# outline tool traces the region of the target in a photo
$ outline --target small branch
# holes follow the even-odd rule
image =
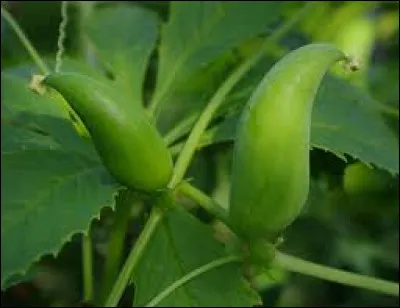
[[[200,206],[223,222],[228,225],[228,213],[223,207],[219,205],[214,201],[207,195],[198,189],[187,182],[181,182],[177,188],[177,192],[178,192],[184,195],[188,198],[196,202]]]
[[[190,127],[190,126],[194,124],[198,115],[199,114],[195,114],[193,115],[188,117],[179,123],[173,128],[164,136],[164,140],[167,145],[168,146],[172,145],[175,141],[181,137],[184,133],[185,132],[189,131]]]
[[[189,282],[195,278],[211,270],[229,263],[235,262],[239,262],[243,260],[243,258],[239,256],[227,256],[229,257],[224,257],[210,262],[196,269],[182,277],[170,285],[161,292],[150,301],[145,307],[154,307],[158,305],[167,297],[180,287]]]
[[[169,151],[172,156],[173,157],[177,156],[181,151],[181,150],[183,147],[184,143],[182,142],[179,143],[173,146],[169,147]]]
[[[2,16],[7,22],[14,31],[22,44],[31,57],[33,61],[45,76],[47,74],[51,71],[50,70],[45,63],[41,58],[36,50],[33,46],[32,44],[26,36],[21,28],[11,14],[5,9],[1,6],[1,14]]]
[[[342,270],[336,269],[306,261],[296,257],[285,254],[277,250],[275,262],[282,267],[290,271],[338,283],[349,286],[366,289],[399,297],[399,284],[393,282],[389,282],[384,280],[348,272]]]

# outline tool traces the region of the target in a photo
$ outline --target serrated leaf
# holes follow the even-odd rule
[[[133,100],[136,103],[143,104],[142,99],[143,82],[149,58],[155,46],[158,35],[158,22],[157,15],[145,9],[138,7],[125,4],[120,4],[116,6],[95,10],[87,24],[87,33],[95,48],[101,60],[113,74],[117,85],[121,87]]]
[[[394,173],[399,173],[399,157],[398,140],[374,107],[376,104],[368,94],[353,87],[347,82],[328,75],[324,79],[318,92],[312,118],[311,141],[312,146],[332,152],[342,158],[347,154],[368,164],[373,164]],[[219,125],[208,130],[203,136],[201,143],[201,147],[220,142],[231,141],[235,138],[236,124],[238,119],[238,115],[227,119]]]
[[[62,246],[74,233],[83,232],[87,229],[91,220],[99,215],[100,209],[105,206],[114,207],[114,195],[117,189],[115,184],[101,165],[75,153],[66,151],[43,149],[2,153],[1,188],[1,281],[2,287],[9,276],[26,271],[32,262],[36,261],[41,255],[50,253],[56,254]]]
[[[28,81],[16,76],[2,74],[2,111],[7,110],[3,115],[1,126],[2,130],[1,150],[2,154],[29,153],[33,150],[49,153],[65,153],[71,156],[71,162],[78,160],[89,162],[93,165],[93,170],[97,169],[99,174],[107,177],[106,172],[101,165],[100,160],[90,140],[85,140],[78,135],[67,117],[63,108],[50,97],[35,94],[28,87]],[[23,274],[29,267],[29,250],[26,259],[19,260],[26,266],[18,268],[13,268],[13,264],[7,265],[6,261],[2,261],[2,288],[6,288],[12,283],[25,279]],[[19,192],[21,183],[25,186],[32,185],[37,182],[41,183],[42,170],[35,175],[39,178],[34,178],[34,173],[20,181],[11,182],[15,185],[7,190]],[[85,183],[87,188],[91,185],[95,188],[100,185],[113,187],[111,178],[107,185],[99,184],[100,178],[94,179],[95,170],[91,182]],[[46,162],[37,161],[37,166],[30,156],[26,161],[30,161],[35,168],[47,168]],[[2,168],[2,189],[5,181],[9,181],[8,175]],[[31,234],[35,234],[34,239],[40,238],[40,229],[36,230],[30,230]],[[51,252],[56,253],[64,243],[65,238],[59,238],[59,247]],[[2,201],[2,214],[10,205]],[[70,197],[70,190],[60,191],[60,195],[64,193],[66,197]],[[43,250],[33,257],[37,259],[42,254],[50,251]],[[11,280],[7,280],[9,270],[10,274],[16,273]],[[7,268],[3,277],[3,264]],[[9,237],[8,233],[4,235],[2,229],[2,237]],[[29,188],[23,187],[22,192]],[[71,234],[77,230],[71,229]],[[2,242],[2,249],[6,242]],[[17,167],[13,172],[18,172]],[[103,204],[98,204],[100,209]],[[57,150],[57,152],[51,152],[51,150]],[[103,192],[107,195],[107,189]],[[26,176],[22,173],[21,178]],[[92,216],[97,215],[94,211]],[[26,185],[24,181],[29,181]],[[87,221],[88,225],[91,217]],[[20,232],[24,232],[23,227]],[[63,164],[62,159],[59,163]],[[2,155],[2,164],[4,160]]]
[[[312,137],[313,146],[320,148],[329,150],[335,153],[346,153],[368,164],[373,164],[394,173],[399,173],[399,155],[398,140],[375,108],[376,104],[368,94],[352,86],[347,82],[337,78],[327,77],[318,92],[316,108],[313,116]]]
[[[278,1],[263,2],[249,1],[183,1],[171,1],[170,16],[168,23],[163,27],[160,48],[160,60],[155,97],[153,98],[156,102],[165,101],[175,86],[200,70],[220,55],[234,47],[243,40],[253,37],[267,31],[267,27],[278,17],[282,3]]]
[[[224,247],[213,238],[211,229],[201,223],[183,210],[175,210],[170,212],[163,222],[158,228],[149,244],[133,277],[135,285],[135,306],[142,306],[146,304],[155,296],[178,279],[201,266],[226,255]],[[158,306],[167,306],[174,307],[178,306],[195,307],[249,307],[261,303],[260,299],[244,280],[241,274],[241,263],[229,263],[201,275],[177,289],[162,301]]]
[[[29,282],[35,279],[35,278],[37,274],[38,270],[35,266],[31,266],[26,272],[24,275],[18,274],[9,276],[3,284],[2,287],[4,290],[14,286],[15,285],[25,282]]]

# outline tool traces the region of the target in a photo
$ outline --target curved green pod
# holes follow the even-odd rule
[[[327,70],[336,62],[346,58],[344,53],[331,44],[310,44],[293,51],[288,54],[275,64],[262,80],[247,104],[238,123],[237,134],[234,150],[232,178],[230,197],[229,219],[236,232],[243,237],[253,240],[260,238],[274,238],[299,215],[307,199],[309,188],[309,162],[311,118],[313,103],[322,79]]]
[[[58,91],[65,99],[82,120],[89,132],[96,148],[103,162],[113,176],[122,184],[131,188],[149,191],[166,187],[172,174],[173,166],[171,156],[162,138],[154,126],[150,123],[141,107],[126,99],[115,89],[108,85],[86,76],[74,73],[54,73],[49,75],[44,79],[43,83]]]

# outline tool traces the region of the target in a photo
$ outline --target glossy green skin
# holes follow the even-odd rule
[[[254,240],[261,238],[274,238],[299,215],[307,198],[309,187],[309,160],[311,116],[313,103],[322,78],[332,64],[344,58],[344,54],[331,44],[310,44],[291,52],[274,65],[265,76],[245,107],[238,125],[237,137],[234,152],[229,217],[236,231],[243,237]]]
[[[97,150],[103,162],[113,176],[123,185],[135,189],[150,191],[166,187],[172,175],[173,165],[171,156],[162,138],[154,126],[150,123],[142,109],[131,101],[125,99],[122,94],[107,85],[89,77],[74,73],[54,73],[45,78],[44,83],[58,91],[70,105],[82,120],[90,134]]]

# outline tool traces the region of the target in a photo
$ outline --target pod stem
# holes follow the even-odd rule
[[[322,279],[338,283],[345,285],[374,291],[399,297],[399,284],[392,282],[363,275],[352,273],[322,265],[321,265],[292,256],[276,250],[275,260],[275,264],[287,270]],[[208,196],[190,184],[191,183],[184,182],[177,187],[180,193],[196,202],[203,208],[213,214],[219,219],[224,222],[227,222],[227,212],[224,208],[214,201]]]
[[[223,222],[227,225],[229,224],[228,217],[228,213],[223,207],[218,204],[207,195],[197,188],[193,186],[189,183],[184,181],[180,183],[177,187],[177,192],[182,194],[194,201],[200,206]]]
[[[41,71],[44,75],[46,75],[51,72],[49,68],[41,58],[39,54],[33,46],[17,22],[14,18],[6,9],[1,6],[1,15],[7,22],[14,31],[20,41],[26,50],[29,54],[33,61]]]

